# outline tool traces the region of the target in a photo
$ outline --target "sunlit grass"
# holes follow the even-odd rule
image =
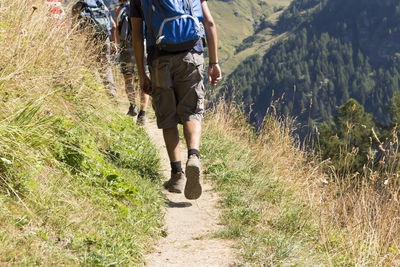
[[[222,206],[225,210],[221,219],[227,226],[217,236],[236,240],[242,254],[238,265],[293,266],[393,266],[398,263],[399,227],[399,214],[398,189],[389,185],[382,193],[372,181],[377,181],[377,175],[383,175],[377,170],[370,172],[370,176],[356,178],[364,181],[359,188],[352,187],[355,176],[348,173],[339,177],[333,177],[332,166],[328,161],[321,162],[309,151],[304,151],[297,139],[293,138],[293,122],[287,119],[282,119],[273,114],[266,117],[262,129],[257,134],[246,122],[245,117],[238,107],[233,104],[228,105],[222,101],[209,113],[205,123],[202,147],[202,155],[208,163],[206,174],[215,182],[217,187],[223,194]],[[387,174],[392,181],[397,174],[393,172]]]
[[[0,264],[24,266],[39,265],[53,266],[66,265],[134,265],[143,261],[143,255],[151,249],[152,241],[159,233],[162,221],[158,154],[146,134],[142,129],[133,124],[132,119],[120,113],[118,107],[106,94],[98,70],[95,53],[96,49],[85,36],[76,32],[70,26],[60,25],[47,15],[47,7],[41,2],[33,10],[31,1],[16,1],[6,0],[0,2],[0,226]]]

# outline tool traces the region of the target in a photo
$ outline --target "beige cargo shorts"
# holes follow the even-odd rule
[[[161,56],[154,60],[150,68],[152,84],[152,102],[156,115],[158,128],[162,129],[166,129],[174,127],[179,123],[181,124],[187,121],[197,121],[201,122],[204,114],[204,99],[205,93],[203,80],[204,76],[204,60],[203,55],[195,52],[184,52],[186,53],[173,54]]]

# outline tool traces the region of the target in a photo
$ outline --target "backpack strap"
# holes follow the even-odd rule
[[[152,45],[155,45],[156,40],[156,36],[154,32],[151,28],[151,21],[152,5],[152,0],[149,0],[148,7],[148,15],[149,19],[148,24],[147,22],[148,27],[146,27],[146,31],[151,34],[154,44]],[[143,0],[140,0],[141,2],[142,9],[143,13],[145,12],[143,2]]]
[[[190,8],[191,15],[194,16],[195,16],[195,13],[194,12],[192,0],[188,0]],[[185,5],[186,4],[186,0],[184,0]]]
[[[183,0],[184,6],[185,13],[186,12],[188,12],[188,6],[186,0]]]

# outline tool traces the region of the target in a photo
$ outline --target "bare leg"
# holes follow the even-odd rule
[[[149,100],[149,95],[144,93],[145,92],[141,92],[141,105],[140,110],[145,111],[146,111],[148,106]]]
[[[133,84],[133,76],[131,75],[124,75],[125,87],[126,92],[129,102],[131,105],[135,105],[135,92]]]
[[[199,150],[200,146],[201,134],[201,122],[197,121],[187,121],[183,123],[184,135],[188,149],[195,149]]]
[[[140,92],[140,110],[137,119],[137,124],[143,126],[146,122],[145,112],[146,112],[148,106],[149,100],[149,95],[144,93],[141,89]]]
[[[142,111],[146,111],[148,106],[149,100],[149,95],[144,93],[142,90],[140,93],[141,106],[140,110]],[[150,77],[150,73],[148,72],[145,73]]]
[[[163,135],[170,162],[174,162],[181,161],[180,152],[180,143],[178,127],[176,125],[175,127],[166,129],[163,129]]]

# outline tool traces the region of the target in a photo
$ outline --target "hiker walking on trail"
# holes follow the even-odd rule
[[[117,40],[119,47],[119,56],[121,71],[124,77],[125,85],[125,90],[130,104],[129,109],[127,115],[133,116],[133,117],[137,115],[137,123],[140,125],[144,125],[146,120],[145,113],[148,105],[149,99],[149,95],[140,90],[140,101],[141,99],[140,112],[136,106],[135,95],[135,91],[133,83],[134,79],[134,71],[135,61],[132,42],[132,29],[129,14],[130,16],[129,7],[129,0],[120,0],[115,10],[115,14],[117,27]],[[148,73],[148,67],[147,70]]]
[[[109,10],[102,0],[81,0],[72,6],[72,15],[75,22],[79,23],[79,28],[84,28],[90,32],[94,41],[100,48],[97,59],[101,65],[100,73],[102,74],[104,84],[110,96],[116,99],[116,88],[111,68],[111,54],[116,52],[116,47],[115,43],[116,37],[116,26],[114,20],[109,14]]]
[[[171,164],[171,177],[163,186],[170,191],[179,193],[183,191],[187,199],[198,199],[202,193],[201,178],[201,164],[199,158],[199,152],[201,136],[201,123],[204,112],[204,97],[205,93],[203,81],[204,63],[203,53],[204,49],[202,40],[205,34],[208,44],[209,63],[208,72],[208,80],[214,87],[221,79],[221,71],[218,64],[216,27],[207,4],[207,0],[131,0],[131,15],[134,50],[141,88],[152,96],[158,127],[162,129],[165,142]],[[177,123],[183,124],[184,135],[188,149],[188,160],[186,164],[186,178],[181,166],[179,133]],[[143,19],[146,24],[146,37],[148,56],[148,63],[150,67],[151,81],[144,71]]]

